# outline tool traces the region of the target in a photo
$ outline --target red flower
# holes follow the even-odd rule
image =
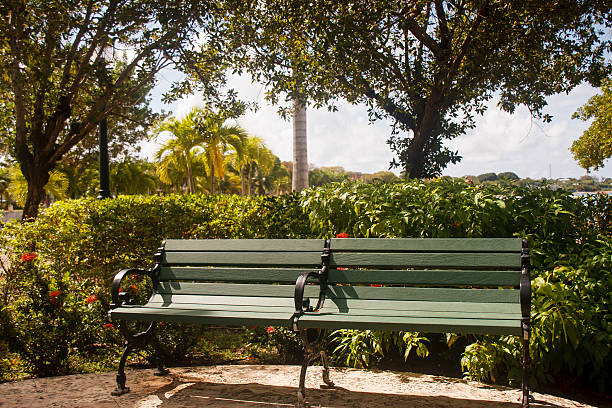
[[[130,286],[130,290],[131,288],[133,292],[137,292],[137,288],[134,284]]]
[[[346,233],[340,233],[336,235],[336,238],[347,238],[350,236]]]
[[[37,254],[35,253],[26,253],[21,256],[21,261],[24,262],[30,262],[37,258]]]
[[[105,323],[103,327],[106,329],[110,329],[114,328],[114,325],[111,323],[107,323],[106,325]]]
[[[137,274],[132,274],[131,273],[130,278],[135,279],[136,279],[140,276]]]
[[[57,297],[58,298],[60,296],[61,292],[60,290],[56,290],[49,293],[50,299],[50,303],[53,305],[57,305],[58,301]]]
[[[269,326],[267,330],[268,335],[269,334],[275,332],[275,329],[271,326]]]
[[[86,301],[86,304],[89,304],[93,302],[98,301],[98,298],[94,295],[93,294],[89,296]]]

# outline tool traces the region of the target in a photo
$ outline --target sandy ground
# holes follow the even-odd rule
[[[110,392],[114,387],[114,373],[90,374],[28,380],[14,383],[0,384],[0,407],[77,407],[90,408],[123,407],[137,408],[212,407],[234,408],[251,407],[286,407],[295,405],[299,371],[298,366],[256,366],[237,365],[178,368],[173,368],[166,377],[155,377],[149,369],[127,371],[128,382],[131,392],[120,397],[111,397]],[[321,367],[312,367],[308,370],[307,383],[307,400],[312,406],[339,407],[503,408],[519,407],[520,390],[492,386],[450,378],[429,375],[384,371],[331,368],[331,379],[337,384],[335,389],[320,389],[321,377]],[[535,408],[586,407],[592,406],[553,396],[534,393],[536,402],[530,405]]]

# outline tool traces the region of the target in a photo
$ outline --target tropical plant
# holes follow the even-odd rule
[[[148,162],[128,159],[122,161],[117,163],[111,163],[110,170],[111,189],[114,195],[125,194],[150,194],[156,190],[157,180],[153,164]]]
[[[225,125],[226,120],[230,118],[226,112],[214,112],[209,109],[196,109],[195,127],[199,134],[201,139],[208,165],[210,178],[210,191],[213,195],[215,192],[216,179],[224,179],[225,158],[225,154],[231,144],[237,154],[243,149],[244,141],[247,137],[246,131],[239,126],[235,125],[229,126]]]
[[[195,162],[199,160],[199,156],[203,151],[203,146],[204,138],[198,131],[196,127],[196,117],[199,113],[199,109],[195,108],[183,119],[172,118],[168,119],[160,124],[156,129],[158,139],[163,132],[168,132],[172,135],[171,139],[167,140],[155,154],[155,158],[158,162],[157,173],[161,181],[167,184],[172,184],[176,179],[176,172],[185,171],[185,175],[189,192],[193,194],[195,191],[195,185],[193,169]],[[171,170],[175,172],[174,177],[172,177]]]

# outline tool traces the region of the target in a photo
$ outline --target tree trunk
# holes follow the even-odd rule
[[[187,153],[185,159],[186,157],[186,162],[188,181],[188,186],[190,194],[194,194],[195,188],[191,164],[189,158],[189,154]]]
[[[215,172],[214,165],[212,162],[212,158],[211,160],[211,171],[210,180],[211,190],[211,194],[215,195]]]
[[[27,221],[36,218],[38,214],[40,203],[45,199],[45,192],[44,188],[50,177],[49,171],[44,169],[33,167],[26,169],[22,165],[22,171],[28,183],[28,190],[22,216],[22,221]]]
[[[240,168],[241,186],[241,196],[244,197],[245,195],[245,180],[244,171],[244,167],[242,164]]]
[[[248,188],[247,194],[250,195],[251,195],[252,176],[252,168],[253,164],[251,162],[249,165],[248,176],[247,180]]]
[[[293,137],[293,161],[292,184],[292,191],[300,191],[308,187],[308,169],[307,146],[307,133],[306,110],[305,105],[298,100],[294,100],[294,106]]]

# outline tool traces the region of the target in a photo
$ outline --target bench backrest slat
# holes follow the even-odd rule
[[[433,239],[423,238],[399,238],[395,239],[375,238],[332,238],[330,247],[332,251],[367,251],[390,252],[398,251],[403,252],[494,252],[505,252],[520,253],[522,246],[522,240],[517,238],[437,238]]]
[[[400,253],[394,252],[390,253],[372,252],[332,252],[330,265],[343,267],[350,266],[385,267],[443,267],[488,268],[499,268],[506,269],[513,268],[518,270],[520,267],[520,258],[518,254],[508,253]]]
[[[228,252],[176,252],[165,251],[162,265],[172,265],[235,266],[280,266],[284,265],[291,266],[301,266],[316,267],[320,265],[321,259],[321,251],[315,252]]]
[[[469,270],[460,270],[456,269],[446,270],[435,269],[431,270],[380,270],[348,269],[344,270],[332,269],[329,273],[328,282],[332,284],[338,283],[343,284],[396,284],[419,285],[456,286],[460,285],[483,286],[509,286],[518,287],[520,283],[520,273],[513,271]]]
[[[306,269],[298,268],[240,268],[218,267],[196,267],[174,266],[166,266],[161,268],[159,277],[160,281],[177,280],[223,281],[236,282],[273,282],[294,283],[299,275],[304,272],[310,272],[319,268],[310,268]]]
[[[174,251],[183,252],[193,251],[200,252],[198,251],[251,252],[321,252],[324,245],[324,240],[320,239],[192,239],[188,240],[174,239],[169,239],[165,241],[165,250],[170,252]]]
[[[445,302],[470,302],[493,303],[519,303],[519,290],[513,289],[475,289],[443,288],[403,287],[379,287],[357,286],[330,286],[325,296],[330,299],[344,299],[349,298],[356,299],[385,300],[409,300]]]
[[[214,283],[170,282],[161,282],[157,288],[156,293],[161,294],[194,295],[219,295],[241,297],[246,295],[257,297],[282,297],[293,298],[295,285],[250,284]],[[319,290],[318,286],[314,285],[308,285],[305,292],[309,296],[318,297]]]

